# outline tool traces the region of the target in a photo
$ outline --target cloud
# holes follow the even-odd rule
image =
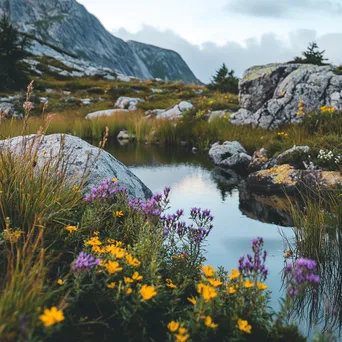
[[[288,17],[297,14],[302,16],[304,9],[305,13],[315,11],[322,11],[334,14],[342,14],[342,5],[330,0],[280,0],[282,1],[274,0],[229,0],[228,4],[225,6],[226,10],[245,15],[260,17],[266,17],[277,18]]]
[[[315,30],[299,30],[289,35],[287,43],[271,33],[262,35],[260,39],[252,38],[245,40],[244,45],[230,40],[223,45],[218,45],[212,42],[207,42],[203,44],[199,45],[192,44],[172,30],[160,30],[151,26],[145,25],[137,33],[131,33],[122,28],[113,31],[113,34],[125,40],[134,40],[150,44],[177,51],[183,58],[195,74],[201,81],[206,83],[210,81],[210,78],[223,62],[231,69],[235,70],[237,75],[241,76],[246,69],[254,65],[288,61],[301,54],[301,51],[305,50],[309,42],[316,41],[321,49],[326,49],[326,56],[331,63],[338,64],[342,63],[342,56],[341,52],[342,40],[342,33],[334,33],[318,36]]]

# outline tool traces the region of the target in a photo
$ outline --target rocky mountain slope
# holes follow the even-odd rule
[[[9,16],[20,31],[32,34],[41,39],[79,57],[105,67],[109,67],[114,71],[124,75],[137,77],[143,79],[160,78],[170,80],[180,80],[190,83],[199,83],[196,78],[184,61],[177,53],[145,44],[133,42],[126,42],[114,36],[107,31],[95,16],[91,15],[84,7],[74,0],[0,0],[0,14],[4,13]]]

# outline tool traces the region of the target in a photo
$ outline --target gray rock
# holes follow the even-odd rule
[[[129,110],[121,109],[108,109],[110,110],[105,110],[89,113],[87,114],[85,118],[88,119],[95,119],[101,117],[108,117],[113,115],[116,113],[121,112],[119,113],[125,112],[129,112]]]
[[[130,138],[129,132],[127,130],[124,130],[120,131],[117,137],[118,140],[129,140]]]
[[[297,64],[270,64],[270,65],[255,67],[248,69],[245,73],[239,84],[239,98],[242,109],[231,115],[231,122],[234,124],[251,124],[254,126],[265,128],[275,128],[284,123],[297,123],[301,121],[302,116],[297,114],[300,101],[304,99],[304,112],[317,110],[322,106],[332,106],[339,110],[342,109],[342,75],[336,75],[332,66],[321,66]]]
[[[304,166],[304,162],[308,161],[308,157],[310,149],[308,146],[293,146],[292,148],[287,150],[283,152],[282,153],[266,162],[262,168],[263,169],[268,169],[277,165],[289,164],[297,168],[303,168]]]
[[[139,103],[143,103],[146,101],[143,99],[137,98],[123,97],[119,97],[116,102],[114,106],[122,109],[126,109],[132,111],[137,110],[137,104]]]
[[[8,148],[14,153],[20,154],[26,152],[28,147],[34,146],[33,150],[37,150],[37,154],[38,158],[37,163],[37,167],[43,167],[46,163],[61,157],[66,166],[66,173],[70,180],[74,180],[83,176],[88,170],[89,174],[86,184],[86,191],[97,185],[104,179],[118,178],[120,184],[128,190],[130,197],[134,197],[147,198],[151,196],[151,191],[123,164],[105,151],[101,150],[97,147],[91,145],[79,138],[74,136],[61,134],[53,134],[51,135],[37,135],[21,136],[6,140],[0,141],[0,145],[1,149]]]
[[[177,105],[157,115],[157,119],[178,119],[182,117],[182,115],[184,112],[193,108],[193,106],[190,102],[184,101],[182,101]]]
[[[197,153],[198,149],[195,147],[193,147],[192,150],[193,153]]]
[[[226,116],[228,117],[226,118],[230,117],[231,112],[226,110],[218,110],[220,111],[215,111],[211,112],[208,120],[209,123],[213,121],[214,119],[218,118],[222,118]]]
[[[234,155],[240,154],[241,153],[245,153],[246,155],[247,151],[244,148],[239,142],[235,141],[231,142],[227,141],[222,144],[222,146],[219,142],[213,144],[210,149],[209,152],[209,157],[211,158],[215,165],[220,165],[222,161]]]
[[[262,148],[261,149],[254,152],[252,158],[248,167],[248,171],[251,172],[253,172],[261,170],[262,168],[268,160],[268,153],[266,149]]]
[[[251,160],[251,156],[248,155],[248,154],[241,152],[243,153],[239,153],[232,155],[232,156],[225,159],[219,164],[220,166],[229,168],[245,170],[248,166]]]

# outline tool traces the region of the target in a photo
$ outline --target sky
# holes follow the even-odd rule
[[[301,54],[310,41],[316,41],[321,49],[326,51],[326,56],[333,64],[342,64],[342,0],[184,0],[77,0],[101,21],[108,31],[125,40],[135,40],[174,50],[180,54],[198,78],[204,82],[209,82],[211,77],[223,62],[239,76],[249,67],[262,64],[287,61]]]

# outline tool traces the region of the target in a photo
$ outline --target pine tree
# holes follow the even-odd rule
[[[8,17],[4,16],[0,20],[0,90],[15,89],[20,88],[28,82],[25,74],[26,70],[24,63],[21,60],[27,56],[26,48],[29,46],[26,38],[20,36],[19,32],[13,26]]]
[[[213,76],[212,81],[208,86],[210,89],[219,91],[223,93],[232,93],[237,94],[238,92],[238,78],[236,78],[234,74],[234,70],[229,70],[226,66],[224,62],[220,69],[217,70],[215,75]]]
[[[328,60],[324,57],[325,50],[321,51],[320,52],[316,42],[311,42],[308,47],[306,51],[302,52],[303,57],[296,57],[294,60],[295,63],[311,64],[318,65],[324,65],[327,63],[323,63]]]

